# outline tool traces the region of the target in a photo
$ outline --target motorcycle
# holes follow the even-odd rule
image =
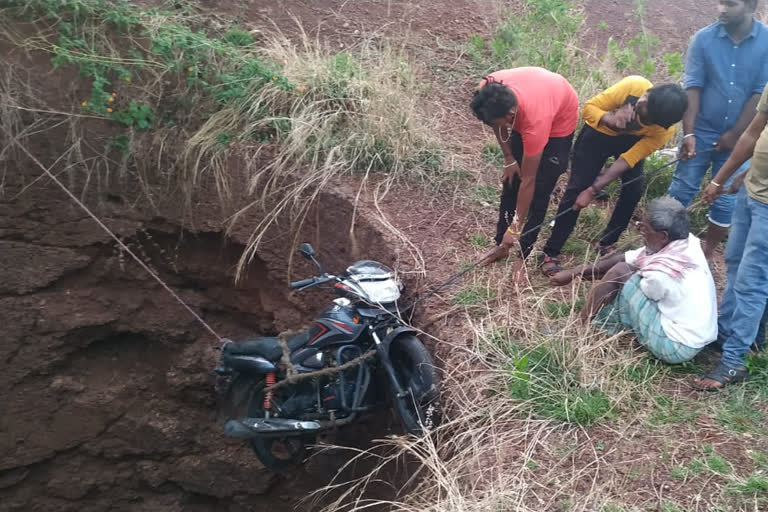
[[[248,397],[246,417],[228,420],[223,428],[227,437],[248,440],[255,454],[267,468],[277,471],[289,469],[302,461],[307,448],[322,431],[352,423],[363,414],[381,407],[377,398],[383,385],[389,392],[389,401],[405,432],[419,436],[438,426],[441,420],[437,374],[431,356],[412,328],[404,324],[397,313],[402,286],[391,269],[381,263],[369,260],[356,261],[339,276],[326,273],[318,262],[311,244],[301,244],[300,253],[315,264],[320,272],[318,276],[290,283],[291,288],[302,291],[328,284],[341,296],[319,314],[309,329],[283,341],[274,337],[264,337],[238,342],[227,340],[222,344],[219,365],[214,371],[228,381],[227,393],[234,388],[242,389],[243,402]]]

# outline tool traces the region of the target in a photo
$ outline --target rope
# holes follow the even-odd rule
[[[289,376],[270,387],[265,388],[265,392],[275,390],[280,388],[306,379],[337,374],[351,368],[359,365],[366,360],[376,356],[376,350],[373,349],[360,356],[345,363],[340,366],[327,368],[307,373],[295,373],[287,372]],[[291,368],[296,372],[291,362],[289,362]]]
[[[148,273],[200,323],[207,330],[220,342],[224,341],[222,337],[218,335],[214,329],[207,323],[188,305],[153,271],[105,225],[93,212],[74,195],[71,191],[22,144],[10,135],[4,127],[0,126],[0,129],[41,169],[87,214],[125,251]]]
[[[418,297],[408,306],[402,311],[409,312],[419,303],[429,298],[448,286],[452,284],[485,262],[488,256],[484,254],[481,259],[473,263],[466,268],[450,277],[444,282],[438,285],[422,296]],[[574,207],[571,207],[559,213],[535,226],[534,226],[520,234],[521,238],[539,229],[545,225],[572,211]],[[677,158],[657,168],[656,171],[663,169],[679,162],[681,159]],[[644,177],[644,172],[640,175],[622,184],[622,188]],[[688,210],[692,209],[694,205],[692,204]],[[612,234],[614,231],[607,233]]]

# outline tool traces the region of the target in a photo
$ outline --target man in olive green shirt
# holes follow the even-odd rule
[[[711,204],[723,191],[723,185],[743,163],[752,157],[750,169],[736,179],[727,192],[738,193],[725,255],[728,282],[721,301],[718,323],[718,338],[723,342],[721,362],[715,369],[696,382],[701,389],[718,389],[728,384],[744,380],[748,375],[745,359],[756,336],[768,297],[768,195],[768,92],[767,85],[758,104],[756,115],[745,132],[741,136],[727,161],[703,192],[703,198]],[[745,175],[743,188],[740,177]]]

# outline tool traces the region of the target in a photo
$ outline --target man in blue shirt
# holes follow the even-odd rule
[[[710,167],[713,178],[728,158],[740,136],[754,117],[759,99],[768,79],[768,27],[754,19],[757,0],[719,0],[719,17],[718,22],[702,29],[694,37],[689,47],[686,60],[685,83],[689,107],[683,119],[683,141],[680,154],[682,160],[678,165],[668,193],[687,207],[700,190],[702,180]],[[704,254],[709,259],[717,246],[727,235],[736,196],[722,194],[709,209],[709,226],[704,246]],[[748,160],[736,173],[741,173],[749,167]],[[716,186],[729,186],[724,182]]]

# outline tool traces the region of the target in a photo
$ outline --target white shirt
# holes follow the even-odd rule
[[[661,325],[667,336],[671,339],[692,348],[700,348],[715,340],[717,336],[717,303],[715,285],[699,239],[691,234],[688,239],[687,255],[697,266],[684,272],[681,279],[677,280],[666,274],[656,271],[641,272],[640,288],[649,299],[657,302],[661,317]],[[625,253],[625,261],[633,267],[637,258],[645,252],[645,247]]]

